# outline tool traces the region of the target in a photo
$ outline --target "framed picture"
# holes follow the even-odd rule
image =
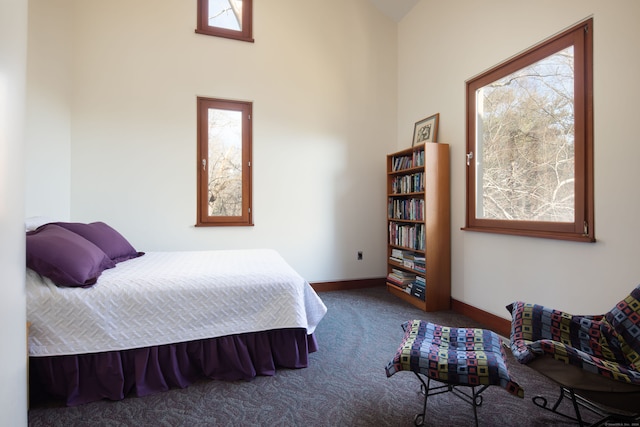
[[[413,138],[412,147],[418,144],[429,142],[437,142],[437,137],[439,117],[439,113],[436,114],[419,121],[415,123]]]

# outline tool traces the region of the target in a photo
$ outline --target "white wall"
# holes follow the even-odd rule
[[[72,0],[29,0],[29,23],[27,81],[27,117],[25,154],[28,161],[26,180],[25,210],[27,216],[45,216],[60,220],[70,220],[71,132],[71,88],[72,76],[71,8]]]
[[[23,155],[26,57],[27,45],[27,4],[21,0],[0,0],[0,274],[0,284],[2,291],[0,302],[0,341],[3,345],[0,367],[0,426],[27,426],[26,365],[26,320],[24,278],[24,236]]]
[[[40,127],[39,112],[54,122],[49,128],[30,132],[30,153],[59,149],[57,164],[45,165],[48,153],[27,166],[29,215],[52,215],[41,208],[49,204],[54,215],[63,215],[69,205],[71,220],[86,221],[103,220],[120,230],[140,251],[275,247],[309,282],[380,277],[385,276],[385,155],[395,148],[397,83],[397,26],[367,0],[307,2],[276,0],[254,3],[254,44],[195,34],[196,3],[182,0],[152,1],[32,0],[30,18],[41,25],[30,28],[29,79],[30,101],[46,100],[46,105],[31,106],[29,121]],[[206,96],[253,101],[253,189],[254,227],[195,228],[196,210],[196,96]],[[43,188],[56,186],[61,199],[43,204],[36,200]],[[50,60],[53,52],[60,57],[53,74],[44,67],[30,67]],[[70,170],[65,164],[66,139],[70,141]],[[356,251],[364,251],[364,261],[356,261]],[[42,133],[54,133],[52,138],[43,142]]]
[[[636,0],[617,0],[613,2],[582,0],[516,2],[511,0],[461,0],[454,2],[423,0],[399,23],[399,71],[398,130],[399,148],[410,140],[414,122],[436,112],[440,113],[439,141],[451,143],[452,167],[452,297],[505,318],[509,315],[503,307],[511,301],[518,299],[550,305],[577,313],[599,313],[607,311],[640,282],[640,232],[638,226],[640,169],[637,165],[640,154],[636,127],[640,89],[640,58],[638,54],[640,3]],[[460,231],[465,224],[465,80],[590,16],[594,18],[595,198],[596,243],[578,243]]]

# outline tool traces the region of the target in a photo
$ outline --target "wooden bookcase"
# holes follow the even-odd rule
[[[439,143],[426,143],[387,155],[388,232],[387,237],[388,254],[387,261],[387,288],[389,292],[425,311],[445,310],[450,308],[451,267],[450,220],[450,188],[449,145]],[[423,299],[420,295],[420,282],[424,283]]]

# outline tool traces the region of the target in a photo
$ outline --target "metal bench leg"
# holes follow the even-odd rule
[[[480,394],[490,386],[486,385],[482,386],[476,393],[476,386],[456,386],[449,384],[445,384],[432,388],[430,386],[430,378],[426,376],[426,382],[417,372],[413,371],[414,373],[421,383],[421,393],[424,394],[424,399],[422,413],[416,414],[414,417],[414,422],[415,426],[423,426],[425,421],[427,404],[427,400],[429,396],[448,392],[452,392],[463,400],[471,404],[473,408],[475,426],[478,427],[478,422],[477,407],[482,405],[483,396]],[[471,389],[471,395],[459,389],[462,387],[467,387]]]
[[[414,417],[414,426],[423,426],[426,414],[427,401],[429,394],[430,379],[428,377],[426,383],[418,373],[414,371],[414,373],[421,383],[421,392],[424,396],[423,406],[422,413],[416,414]]]

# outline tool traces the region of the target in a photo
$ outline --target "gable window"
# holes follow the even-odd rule
[[[252,0],[198,0],[197,23],[196,33],[240,40],[242,41],[253,42],[252,29]]]
[[[593,23],[590,19],[467,81],[467,209],[465,230],[479,231],[580,241],[595,241],[593,186],[593,58]]]
[[[197,226],[253,226],[252,217],[251,192],[251,152],[252,148],[251,133],[251,123],[252,103],[246,102],[197,97],[198,158],[197,167],[198,171],[197,176],[198,194],[197,199]]]

